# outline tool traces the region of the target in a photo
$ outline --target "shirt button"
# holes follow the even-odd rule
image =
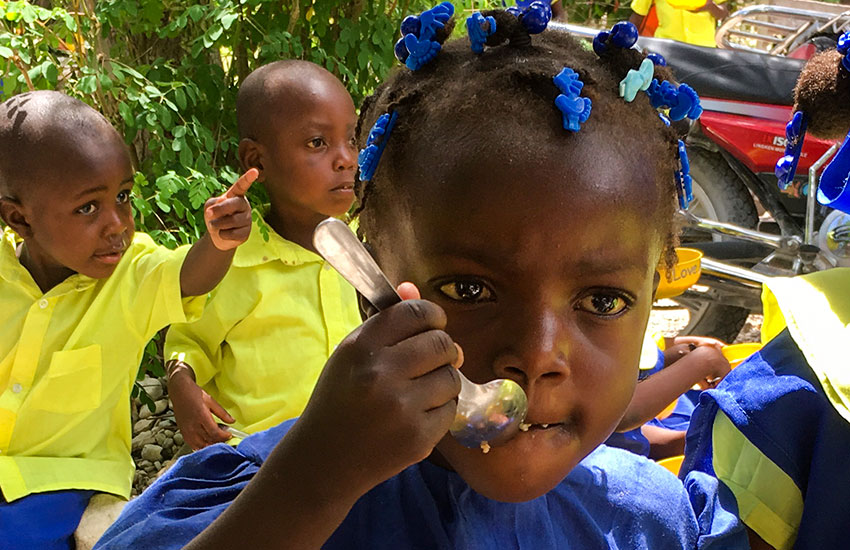
[[[48,306],[49,305],[48,300],[43,298],[44,299],[39,300],[38,302],[38,306],[42,309],[46,309]]]
[[[16,394],[21,392],[23,388],[22,388],[21,384],[17,383],[14,383],[12,387],[12,392]]]

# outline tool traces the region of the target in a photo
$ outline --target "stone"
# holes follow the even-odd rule
[[[156,401],[163,397],[164,392],[162,385],[159,379],[146,377],[138,383],[146,392],[152,401]]]
[[[184,440],[182,434],[178,433],[175,433],[173,439],[175,446],[179,447],[183,445],[184,444]]]
[[[155,402],[155,410],[153,414],[157,415],[162,413],[168,409],[168,399],[161,399]]]
[[[114,523],[127,501],[114,495],[103,493],[97,493],[90,500],[74,534],[77,550],[90,550],[110,525]]]
[[[173,430],[167,429],[162,432],[169,438],[174,438],[172,437],[176,434],[175,433]]]
[[[157,432],[154,437],[155,437],[156,443],[161,446],[163,446],[167,438],[165,434],[162,432]]]
[[[140,433],[132,439],[131,446],[132,451],[137,451],[148,445],[152,444],[156,442],[155,437],[152,432],[148,430]]]
[[[158,461],[162,459],[162,448],[158,445],[150,444],[146,444],[142,449],[141,454],[142,458],[151,462]]]
[[[139,410],[139,418],[142,419],[146,419],[152,415],[153,414],[150,410],[146,405],[142,405]]]
[[[149,419],[143,419],[136,422],[133,427],[133,432],[138,434],[147,430],[153,425],[153,420]]]

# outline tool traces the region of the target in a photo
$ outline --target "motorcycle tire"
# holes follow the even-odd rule
[[[688,150],[695,202],[691,208],[696,215],[734,224],[749,228],[756,228],[758,221],[758,213],[753,199],[747,188],[721,155],[696,147],[690,147]],[[686,306],[689,311],[689,322],[680,333],[713,337],[729,343],[733,342],[744,325],[750,312],[745,308],[726,305],[706,300],[688,300]],[[683,235],[683,245],[687,247],[687,235]]]

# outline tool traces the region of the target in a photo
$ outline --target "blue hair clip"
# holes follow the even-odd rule
[[[496,31],[496,22],[493,16],[484,16],[479,12],[475,12],[467,18],[466,23],[472,51],[477,54],[483,53],[484,46],[488,37]]]
[[[619,91],[620,97],[624,98],[626,102],[632,102],[635,98],[638,91],[645,91],[649,88],[650,84],[653,79],[655,65],[650,59],[646,58],[642,62],[638,70],[630,69],[625,78],[619,83]]]
[[[675,173],[679,205],[682,210],[687,210],[693,198],[692,189],[692,179],[689,173],[689,162],[684,142],[678,139],[678,155],[679,169]]]
[[[656,66],[666,66],[667,64],[666,59],[659,53],[649,52],[646,57],[652,61]]]
[[[842,66],[846,71],[850,72],[850,31],[847,31],[840,36],[837,42],[837,50],[844,56],[841,61]]]
[[[449,2],[443,2],[433,8],[422,12],[419,16],[409,16],[404,19],[401,25],[402,37],[395,44],[394,51],[396,58],[412,70],[417,70],[435,58],[441,49],[440,43],[433,40],[437,30],[443,28],[454,13],[454,6]]]
[[[675,85],[667,81],[659,83],[657,79],[653,79],[646,92],[649,96],[651,104],[654,108],[669,108],[669,118],[674,121],[680,120],[687,117],[695,121],[703,112],[698,95],[688,84]]]
[[[555,105],[562,113],[564,129],[576,132],[580,130],[580,125],[587,121],[591,111],[592,105],[589,98],[579,96],[584,85],[575,71],[565,66],[560,73],[553,80],[555,84],[562,93],[556,97]]]
[[[822,173],[817,193],[817,200],[821,204],[846,213],[850,213],[850,185],[847,184],[850,177],[850,133],[848,133],[838,151]]]
[[[601,31],[593,38],[592,45],[594,51],[597,55],[601,56],[607,52],[610,45],[625,49],[632,48],[637,41],[639,34],[636,26],[629,21],[623,21],[615,24],[610,31]]]
[[[778,181],[778,185],[781,190],[787,189],[794,177],[801,153],[807,127],[808,119],[804,112],[798,110],[786,125],[786,146],[784,156],[779,159],[776,164],[775,171]]]
[[[552,16],[551,6],[548,2],[539,0],[517,0],[516,6],[507,7],[506,11],[512,14],[520,20],[520,22],[529,34],[537,34],[541,33],[547,28]]]
[[[378,166],[381,157],[395,124],[397,117],[397,112],[382,114],[377,120],[370,131],[367,140],[366,147],[359,152],[358,159],[358,164],[360,173],[359,178],[362,182],[371,180]]]

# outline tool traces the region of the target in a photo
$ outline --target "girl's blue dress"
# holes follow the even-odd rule
[[[526,503],[504,503],[490,500],[474,492],[458,475],[423,460],[371,490],[359,500],[324,547],[328,549],[425,549],[429,550],[496,549],[677,549],[690,548],[734,550],[748,548],[746,534],[736,515],[732,495],[713,478],[697,471],[683,483],[654,463],[626,451],[600,446],[575,468],[553,491]],[[293,420],[246,438],[236,449],[221,443],[185,457],[138,498],[128,504],[117,521],[97,544],[96,550],[137,548],[180,549],[215,519],[246,486],[277,443],[293,424]]]

